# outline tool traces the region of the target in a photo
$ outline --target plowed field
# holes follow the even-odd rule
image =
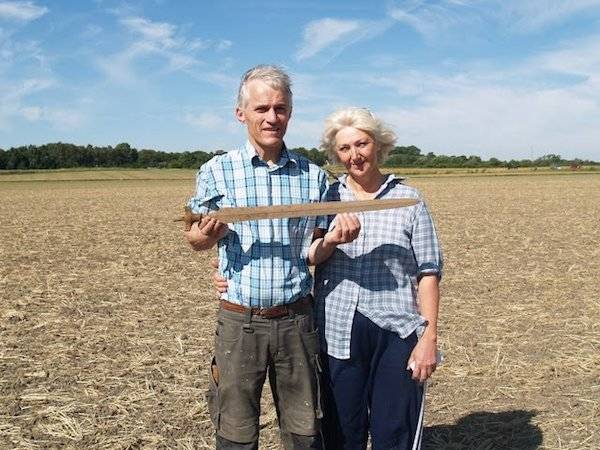
[[[48,175],[45,182],[24,174],[0,178],[0,449],[121,449],[154,448],[204,449],[213,446],[212,430],[204,400],[217,305],[211,285],[209,261],[213,253],[193,253],[182,240],[181,225],[172,221],[194,188],[193,172],[177,172],[177,176],[130,176],[125,171],[112,177],[93,174],[94,180]],[[555,175],[413,177],[407,181],[422,190],[436,219],[446,259],[441,315],[440,344],[446,358],[429,385],[424,449],[600,449],[600,218],[600,174],[575,173]],[[263,404],[261,449],[279,448],[275,414],[268,397]]]

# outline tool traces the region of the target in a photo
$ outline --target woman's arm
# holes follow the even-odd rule
[[[335,225],[333,229],[324,234],[319,230],[315,230],[314,239],[309,249],[308,256],[308,260],[309,264],[314,265],[320,264],[329,258],[333,253],[339,244],[351,242],[358,237],[361,227],[359,220],[354,214],[342,213],[336,216],[335,221]]]
[[[437,361],[437,327],[440,295],[439,290],[439,279],[437,274],[427,274],[422,276],[418,283],[418,292],[420,309],[420,313],[428,322],[424,332],[414,349],[409,359],[408,364],[412,369],[412,378],[422,383],[429,378],[436,369]]]

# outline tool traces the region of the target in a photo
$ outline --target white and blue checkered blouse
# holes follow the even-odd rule
[[[403,184],[401,179],[390,175],[377,193],[375,198],[417,198],[422,201],[413,206],[388,210],[357,213],[362,228],[357,239],[350,243],[339,245],[332,256],[316,268],[315,279],[316,318],[321,335],[321,343],[330,356],[340,359],[348,359],[350,355],[351,328],[356,310],[384,329],[396,332],[404,339],[426,321],[419,313],[417,305],[417,281],[423,274],[436,274],[441,277],[443,261],[442,254],[432,219],[426,205],[416,189]],[[329,188],[327,201],[343,201],[356,200],[346,184],[346,175]]]
[[[230,232],[218,242],[219,256],[219,273],[228,280],[228,292],[221,297],[248,307],[267,307],[290,303],[311,293],[312,279],[306,260],[314,228],[327,228],[327,217],[304,217],[300,218],[247,221],[230,224]],[[253,146],[248,141],[245,147],[215,157],[203,165],[197,175],[196,195],[187,202],[194,212],[202,214],[225,207],[261,206],[318,202],[325,198],[328,184],[325,173],[316,165],[307,159],[284,148],[277,164],[270,166],[258,157]]]

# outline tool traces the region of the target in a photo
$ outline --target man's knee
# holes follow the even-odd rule
[[[258,439],[251,442],[244,443],[231,441],[217,434],[216,437],[216,450],[258,450]]]
[[[282,431],[281,435],[282,443],[285,450],[323,449],[323,445],[322,440],[320,435],[314,435],[308,436],[300,435],[292,433],[283,433]]]
[[[286,343],[284,350],[279,352],[279,357],[285,363],[274,362],[275,366],[274,374],[271,378],[272,387],[278,403],[280,424],[282,431],[300,436],[318,436],[320,428],[320,421],[322,417],[321,394],[321,365],[319,359],[319,350],[318,335],[312,324],[312,316],[308,315],[286,322],[280,329],[281,336],[280,341]]]
[[[253,448],[244,446],[240,447],[231,446],[228,442],[239,443],[251,443],[258,440],[259,428],[259,422],[258,411],[260,399],[260,393],[246,385],[227,379],[219,369],[214,357],[209,368],[209,386],[206,397],[211,420],[219,437],[225,439],[221,448],[227,449],[232,448]]]

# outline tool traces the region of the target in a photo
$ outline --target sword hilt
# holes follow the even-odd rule
[[[180,221],[184,221],[184,231],[190,231],[191,227],[194,222],[199,222],[203,218],[202,214],[193,213],[191,209],[187,205],[184,209],[184,215],[178,219],[174,219],[175,222]]]

